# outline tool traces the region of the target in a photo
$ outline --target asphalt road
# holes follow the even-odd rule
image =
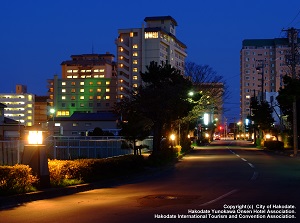
[[[246,142],[236,141],[220,141],[213,142],[210,146],[196,148],[177,163],[175,167],[164,170],[159,174],[139,178],[119,185],[91,190],[70,195],[24,203],[22,205],[9,208],[0,211],[0,222],[6,223],[63,222],[93,222],[110,223],[129,222],[133,223],[138,222],[144,223],[151,222],[180,222],[184,223],[197,222],[281,222],[285,223],[300,222],[300,183],[300,159],[276,154],[249,147]]]

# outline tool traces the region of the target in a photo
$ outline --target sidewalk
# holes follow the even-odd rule
[[[94,182],[65,187],[57,188],[47,188],[39,190],[39,191],[22,194],[13,195],[9,196],[0,196],[0,211],[4,209],[8,209],[20,206],[26,203],[39,200],[55,198],[56,197],[64,196],[86,191],[116,186],[118,185],[131,183],[144,180],[148,178],[154,177],[158,175],[163,174],[167,171],[172,171],[173,165],[169,164],[164,166],[158,167],[146,168],[143,172],[135,173],[114,178],[105,180],[102,180],[98,182]]]

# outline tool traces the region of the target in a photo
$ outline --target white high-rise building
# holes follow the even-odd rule
[[[132,88],[139,87],[142,83],[140,72],[145,72],[147,66],[153,61],[157,62],[158,64],[167,63],[181,71],[184,75],[185,59],[187,56],[186,50],[187,46],[176,38],[176,30],[177,22],[170,16],[157,16],[155,17],[147,17],[144,19],[145,23],[142,28],[119,29],[118,32],[119,35],[116,41],[117,49],[118,79],[118,98],[120,99],[126,94],[127,90],[131,90]]]
[[[34,124],[34,113],[35,95],[33,94],[28,94],[27,91],[27,87],[23,85],[16,85],[16,93],[0,93],[0,103],[6,105],[4,114],[4,116],[13,119],[23,125],[28,126],[33,126]]]

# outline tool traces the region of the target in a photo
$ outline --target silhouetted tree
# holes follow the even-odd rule
[[[128,122],[127,127],[131,128],[135,125],[143,126],[137,123],[147,123],[147,126],[151,126],[153,137],[153,154],[160,150],[160,143],[162,138],[166,133],[165,129],[170,127],[171,123],[187,115],[194,105],[188,101],[188,91],[192,90],[192,84],[190,80],[181,75],[180,71],[168,64],[158,65],[156,62],[152,61],[149,66],[146,66],[146,72],[141,74],[143,85],[131,93],[130,97],[118,104],[117,109],[120,115],[126,109],[130,115],[130,119]],[[130,120],[131,124],[128,124]],[[131,123],[135,121],[135,124]]]
[[[254,124],[256,128],[260,129],[263,133],[264,135],[265,131],[267,131],[271,130],[275,120],[274,119],[272,115],[273,111],[271,107],[267,101],[263,101],[259,102],[256,97],[251,100],[251,110],[253,115],[251,117],[252,121],[254,121]]]

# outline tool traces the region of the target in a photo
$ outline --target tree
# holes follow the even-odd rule
[[[143,115],[151,120],[153,124],[153,152],[160,150],[160,143],[162,138],[166,133],[165,129],[169,128],[173,122],[186,116],[193,106],[193,104],[188,101],[188,93],[193,89],[192,82],[188,79],[181,75],[180,71],[168,64],[159,65],[155,62],[151,62],[149,66],[147,66],[147,71],[141,74],[142,79],[146,86],[140,88],[138,95],[141,107],[141,111]]]
[[[293,121],[293,107],[292,109],[294,97],[296,97],[297,102],[297,111],[299,111],[298,109],[300,109],[299,105],[300,105],[299,101],[300,89],[300,80],[298,79],[292,79],[292,77],[285,75],[283,79],[284,86],[279,89],[277,98],[276,98],[280,106],[280,108],[282,112],[286,117],[287,115],[287,120],[291,125],[292,127]],[[296,125],[300,126],[300,118],[298,114],[297,121],[298,119],[298,124]]]
[[[251,102],[252,118],[251,118],[255,125],[255,128],[257,128],[261,130],[263,134],[267,131],[270,131],[272,128],[274,121],[274,119],[272,115],[273,111],[271,107],[267,101],[263,101],[259,102],[256,97],[251,100]]]
[[[228,99],[229,95],[227,89],[226,82],[221,75],[218,75],[217,72],[207,65],[199,65],[193,62],[187,62],[185,66],[185,74],[193,83],[196,89],[197,89],[201,96],[197,102],[197,105],[193,109],[193,111],[189,113],[189,121],[194,121],[195,124],[198,119],[200,114],[207,112],[215,114],[219,114],[223,113],[223,104],[224,100]],[[210,126],[207,126],[209,130],[208,131],[212,139],[214,133],[215,127],[214,123],[210,123]]]
[[[138,120],[144,120],[143,123],[147,122],[147,125],[151,126],[153,137],[153,154],[159,151],[162,138],[166,133],[166,129],[170,128],[173,122],[187,115],[194,105],[188,101],[188,92],[192,90],[192,84],[190,80],[181,75],[180,71],[168,64],[159,65],[153,61],[146,67],[146,72],[141,74],[143,85],[138,88],[137,90],[132,92],[129,99],[123,100],[124,107],[129,110],[131,114],[135,114],[130,121],[138,123]]]
[[[122,101],[119,105],[119,113],[122,114],[122,118],[120,127],[121,127],[120,135],[124,136],[125,140],[126,139],[132,143],[132,147],[135,155],[138,155],[138,149],[140,150],[140,156],[141,154],[141,146],[137,147],[136,143],[137,143],[138,140],[143,140],[148,136],[150,135],[151,129],[151,125],[152,127],[150,120],[142,116],[136,108],[134,108],[133,103],[129,103],[128,98]]]

